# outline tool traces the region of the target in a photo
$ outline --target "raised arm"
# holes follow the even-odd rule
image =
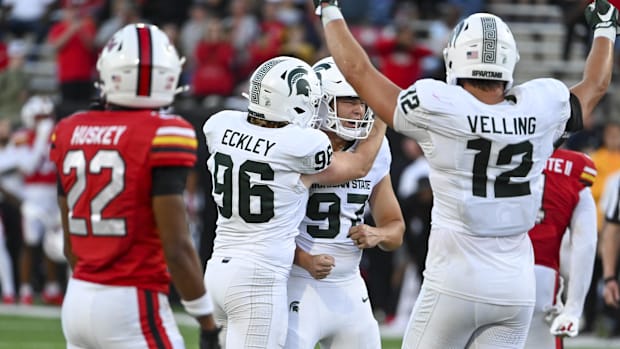
[[[332,4],[335,1],[314,1],[321,4],[322,22],[324,27],[327,46],[339,69],[361,98],[366,102],[379,118],[386,122],[389,127],[393,127],[393,114],[396,107],[398,94],[402,90],[382,74],[373,66],[367,54],[351,33],[338,7]]]
[[[594,30],[594,40],[586,61],[582,80],[569,90],[579,99],[585,124],[590,124],[592,112],[600,100],[605,94],[611,81],[614,59],[614,44],[617,32],[618,11],[606,0],[597,0],[586,8],[585,13],[586,19],[588,23]]]
[[[376,120],[368,138],[359,143],[354,152],[344,152],[342,151],[334,152],[331,164],[328,168],[319,173],[311,175],[304,175],[301,180],[308,186],[313,183],[328,184],[339,184],[347,182],[353,179],[360,178],[366,176],[370,170],[378,153],[384,138],[386,129],[386,124],[380,120]]]

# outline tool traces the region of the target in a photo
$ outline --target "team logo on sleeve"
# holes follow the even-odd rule
[[[294,312],[298,313],[299,311],[299,301],[294,301],[289,304],[289,310],[290,312]]]

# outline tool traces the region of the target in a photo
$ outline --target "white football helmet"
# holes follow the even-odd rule
[[[297,58],[285,56],[281,56],[266,61],[255,70],[250,79],[249,94],[245,96],[249,99],[248,111],[251,117],[277,122],[286,122],[296,124],[302,127],[318,127],[318,108],[321,98],[321,86],[318,78],[310,65]]]
[[[176,93],[182,90],[182,88],[176,88],[184,59],[180,58],[176,50],[165,33],[154,25],[139,23],[127,25],[115,33],[102,50],[97,63],[97,69],[100,75],[100,87],[103,95],[107,101],[116,105],[135,108],[157,108],[166,106],[172,103]]]
[[[352,119],[338,116],[337,103],[337,97],[354,97],[359,98],[358,94],[346,80],[336,65],[332,57],[326,57],[314,64],[313,67],[322,84],[323,93],[322,104],[320,109],[321,113],[325,112],[326,116],[322,118],[321,129],[333,132],[343,139],[350,141],[357,139],[363,139],[367,138],[374,123],[374,115],[371,109],[367,107],[365,113],[361,119]],[[354,127],[346,127],[347,123],[352,123]]]
[[[54,110],[54,104],[52,100],[48,96],[38,95],[34,95],[27,100],[22,107],[21,112],[21,117],[23,125],[27,128],[34,128],[36,119],[39,117],[47,117],[51,116]]]
[[[520,60],[515,41],[510,29],[502,19],[489,13],[475,13],[461,21],[454,29],[447,46],[444,50],[444,56],[446,68],[446,76],[448,84],[456,85],[459,78],[498,80],[507,82],[506,90],[510,89],[513,83],[513,74],[516,63]]]

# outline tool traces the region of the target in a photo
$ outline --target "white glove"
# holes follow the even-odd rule
[[[550,333],[555,336],[559,336],[563,337],[566,336],[573,337],[577,336],[579,329],[579,325],[580,321],[579,317],[567,314],[559,314],[554,320],[550,328]]]

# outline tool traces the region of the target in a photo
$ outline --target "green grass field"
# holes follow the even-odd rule
[[[58,318],[47,318],[13,315],[0,315],[0,349],[65,349],[65,342],[62,333],[60,321]],[[181,325],[180,328],[185,340],[187,349],[198,348],[197,337],[197,328],[194,326],[185,326]],[[575,349],[618,349],[618,346],[606,344],[602,344],[599,346],[579,346],[567,345],[566,348]],[[401,340],[389,339],[383,339],[382,349],[395,349],[400,348]]]
[[[0,315],[0,349],[63,349],[66,347],[61,328],[60,320],[56,319]],[[185,339],[187,349],[198,348],[197,335],[197,328],[189,326],[180,326],[181,331]],[[400,348],[400,340],[385,340],[383,343],[383,348],[388,349],[393,349]]]

